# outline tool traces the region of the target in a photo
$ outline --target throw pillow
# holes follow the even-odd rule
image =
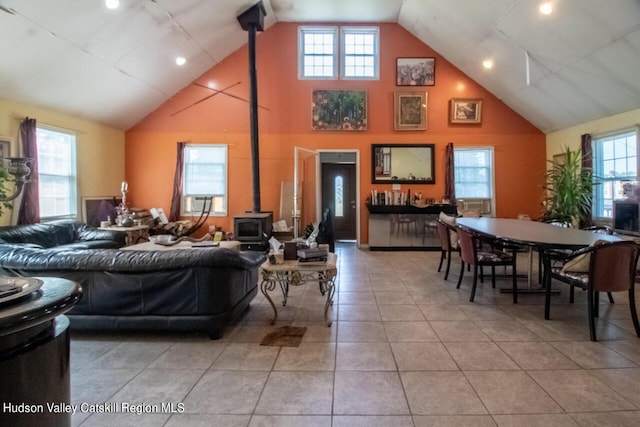
[[[590,253],[586,253],[578,256],[572,259],[565,263],[562,269],[562,273],[572,272],[583,273],[589,273],[590,257]],[[597,240],[589,246],[594,247],[598,245],[607,242],[603,240]]]

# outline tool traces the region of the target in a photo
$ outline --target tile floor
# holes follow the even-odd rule
[[[440,252],[370,252],[345,243],[337,246],[339,261],[338,289],[332,311],[333,327],[322,325],[323,299],[314,283],[291,289],[288,307],[280,307],[277,325],[270,325],[271,308],[260,293],[252,303],[249,312],[218,341],[211,341],[204,335],[74,333],[71,340],[72,403],[126,402],[149,405],[171,402],[184,404],[184,413],[141,410],[142,414],[75,414],[74,426],[282,426],[339,427],[354,426],[395,427],[456,426],[639,426],[640,418],[640,340],[633,333],[626,295],[619,294],[613,306],[603,297],[598,328],[600,343],[589,342],[584,292],[578,291],[576,304],[568,304],[568,288],[558,284],[563,294],[553,296],[552,320],[543,320],[543,295],[520,295],[518,306],[511,303],[511,294],[502,294],[488,284],[480,285],[475,303],[468,302],[471,278],[468,272],[460,290],[455,288],[459,263],[456,255],[448,282],[436,271]],[[308,326],[303,342],[298,348],[259,346],[262,337],[274,328],[288,324]],[[498,285],[509,286],[507,281],[498,280]]]

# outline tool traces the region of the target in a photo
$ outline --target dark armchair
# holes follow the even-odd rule
[[[635,305],[635,294],[634,290],[637,263],[640,252],[640,246],[632,241],[624,241],[610,242],[600,241],[590,247],[579,250],[569,257],[562,268],[552,268],[551,278],[567,284],[587,290],[588,294],[588,311],[590,335],[592,341],[596,341],[595,319],[598,315],[599,299],[599,292],[613,292],[628,291],[631,314],[636,334],[640,338],[640,326]],[[570,266],[569,261],[578,259],[583,256],[583,264],[588,261],[588,269]],[[545,302],[545,310],[548,314],[550,306],[550,292],[547,292]],[[574,269],[582,271],[572,271]]]

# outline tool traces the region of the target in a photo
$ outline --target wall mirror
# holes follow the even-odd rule
[[[400,183],[423,184],[435,184],[434,144],[372,144],[372,183]]]

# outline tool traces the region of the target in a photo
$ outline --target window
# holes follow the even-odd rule
[[[335,213],[335,217],[344,217],[343,189],[343,180],[342,176],[336,176],[334,184],[334,195]]]
[[[599,137],[593,139],[594,160],[593,164],[595,175],[602,184],[594,187],[593,218],[612,218],[613,200],[623,198],[623,186],[624,182],[639,180],[638,173],[638,151],[637,130],[633,129]]]
[[[73,217],[77,217],[77,179],[76,156],[76,135],[66,131],[43,127],[37,127],[37,136],[38,174],[40,218],[44,220]]]
[[[182,215],[192,215],[201,214],[206,199],[212,199],[211,215],[226,215],[227,202],[226,198],[227,190],[227,145],[186,145],[184,153],[183,196]]]
[[[378,28],[348,27],[341,28],[343,60],[342,64],[342,77],[346,79],[378,79]]]
[[[340,63],[340,77],[344,79],[379,79],[379,29],[375,27],[340,27],[340,45],[338,45],[338,27],[333,26],[313,27],[301,26],[299,30],[299,79],[338,79],[338,67]]]
[[[462,148],[460,149],[454,149],[454,175],[455,195],[457,199],[494,199],[493,180],[493,148]],[[489,213],[486,208],[482,208],[480,213]]]

